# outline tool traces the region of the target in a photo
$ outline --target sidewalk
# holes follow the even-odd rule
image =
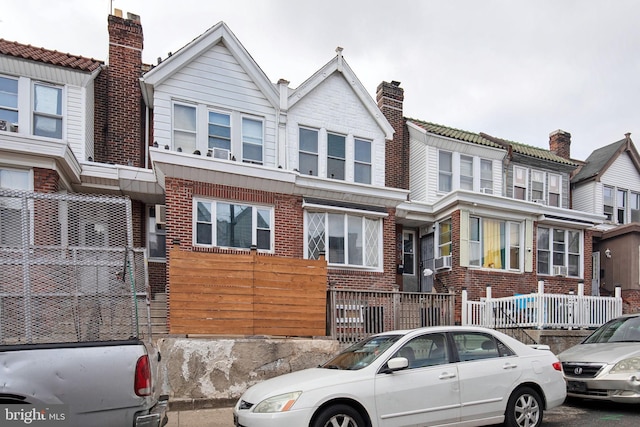
[[[180,411],[170,411],[167,413],[168,417],[168,423],[165,427],[233,427],[233,408],[227,408],[207,409]]]

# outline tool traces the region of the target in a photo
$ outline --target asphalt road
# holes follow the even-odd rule
[[[635,427],[640,426],[640,405],[634,404],[618,404],[609,402],[568,399],[562,406],[545,412],[542,427]],[[232,408],[177,412],[169,413],[169,423],[167,427],[232,427]]]

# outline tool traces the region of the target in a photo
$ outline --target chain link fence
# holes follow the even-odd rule
[[[124,197],[54,194],[0,190],[0,345],[85,342],[127,339],[140,336],[138,313],[146,313],[148,284],[146,253],[144,249],[134,249],[132,237],[132,214],[130,200]]]

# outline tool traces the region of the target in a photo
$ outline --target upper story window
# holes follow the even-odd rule
[[[464,155],[460,155],[460,188],[464,190],[473,190],[474,186],[473,161],[473,157]]]
[[[403,231],[403,275],[415,275],[415,251],[416,253],[415,233],[412,231]]]
[[[185,152],[191,154],[196,150],[197,123],[196,116],[196,107],[182,104],[174,104],[173,131],[173,140],[174,148],[178,151]]]
[[[354,181],[360,183],[371,184],[372,163],[371,160],[371,142],[366,140],[356,138],[354,142],[355,147],[354,170]]]
[[[534,170],[531,173],[531,199],[534,201],[545,201],[545,176],[544,172]]]
[[[627,223],[626,207],[627,197],[627,191],[618,189],[617,192],[616,202],[617,214],[617,224],[623,224]]]
[[[214,158],[230,159],[229,154],[231,151],[231,115],[213,111],[209,111],[208,116],[208,149],[212,150],[212,154]]]
[[[62,88],[38,83],[34,83],[33,114],[33,135],[62,139]]]
[[[528,170],[525,168],[517,166],[514,166],[513,183],[513,198],[521,200],[527,200],[528,180]]]
[[[481,159],[480,164],[481,169],[480,186],[481,192],[488,194],[493,194],[493,164],[491,160],[485,159]]]
[[[268,207],[247,205],[222,201],[211,201],[194,199],[194,244],[196,245],[243,249],[249,249],[255,245],[258,250],[273,251],[273,208]]]
[[[438,179],[438,191],[443,192],[448,192],[452,191],[453,174],[453,170],[452,153],[447,151],[439,150],[438,155],[438,168],[439,172]]]
[[[305,128],[300,127],[299,130],[299,169],[300,173],[314,176],[318,176],[318,130]]]
[[[561,194],[562,180],[561,176],[557,174],[549,173],[548,176],[548,200],[547,202],[549,206],[561,207]]]
[[[246,162],[258,164],[263,164],[263,121],[244,117],[242,119],[242,145],[243,161]]]
[[[546,227],[538,227],[537,234],[537,262],[538,274],[557,275],[575,277],[580,277],[580,267],[582,260],[582,255],[581,232],[576,230],[570,230]]]
[[[609,186],[603,186],[603,212],[606,217],[606,220],[611,221],[613,220],[613,216],[615,203],[614,194],[614,188]]]
[[[0,204],[0,246],[14,246],[18,247],[22,246],[21,203],[19,199],[4,198]],[[0,188],[12,190],[22,190],[27,191],[32,190],[32,176],[30,171],[13,169],[0,169]]]
[[[327,177],[332,179],[345,180],[346,149],[346,140],[345,136],[331,133],[328,133],[327,137],[328,141],[327,162]]]
[[[17,125],[18,121],[18,80],[16,79],[4,77],[0,77],[0,120],[4,120],[12,124]]]
[[[640,195],[639,193],[631,192],[630,201],[630,216],[631,222],[640,222]]]
[[[305,212],[306,250],[307,259],[318,259],[320,252],[326,252],[329,265],[339,265],[357,267],[365,267],[377,269],[381,268],[382,234],[382,222],[381,218],[350,213],[328,212]]]
[[[521,224],[516,222],[505,221],[493,219],[476,217],[470,217],[469,236],[469,241],[470,265],[484,268],[504,270],[512,270],[519,271],[521,268],[521,244]]]

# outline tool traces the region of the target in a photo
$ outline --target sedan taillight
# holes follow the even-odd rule
[[[561,362],[558,361],[552,364],[552,365],[555,370],[558,371],[562,372],[563,371]]]
[[[137,396],[149,396],[151,393],[151,372],[149,360],[148,355],[144,355],[139,358],[136,364],[135,376],[134,385],[134,390]]]

